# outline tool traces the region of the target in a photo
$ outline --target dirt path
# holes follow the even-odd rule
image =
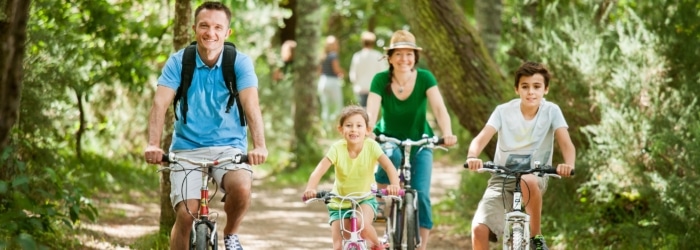
[[[272,188],[265,186],[263,180],[255,179],[252,203],[242,225],[240,235],[241,242],[247,250],[283,249],[290,250],[323,249],[330,249],[332,245],[325,207],[320,203],[305,205],[300,199],[303,186],[283,188]],[[158,204],[150,204],[133,205],[127,204],[110,204],[110,208],[123,213],[122,219],[112,219],[95,224],[87,224],[82,228],[97,233],[80,239],[91,249],[130,249],[126,247],[119,247],[118,244],[127,245],[134,241],[137,237],[157,231]],[[460,177],[459,168],[435,166],[433,173],[433,184],[431,192],[434,204],[449,190],[457,187]],[[468,249],[465,238],[449,235],[449,229],[443,226],[436,226],[430,238],[430,249],[450,250],[455,249]],[[225,216],[219,193],[214,197],[211,212],[218,213],[218,223],[220,236],[225,222]],[[319,188],[331,188],[332,183],[323,183]],[[219,241],[223,250],[223,240]]]

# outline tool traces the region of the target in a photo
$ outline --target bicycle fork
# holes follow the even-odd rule
[[[352,212],[354,214],[349,218],[350,224],[350,239],[343,239],[343,249],[348,249],[367,250],[366,244],[359,234],[360,228],[356,214],[357,208],[355,207]],[[357,206],[354,203],[353,206]]]
[[[202,176],[202,180],[203,184],[200,190],[200,206],[198,210],[198,218],[196,218],[192,224],[192,240],[191,244],[194,244],[196,242],[197,238],[196,230],[198,225],[203,224],[207,225],[212,235],[216,234],[217,230],[217,225],[215,221],[211,221],[207,218],[209,218],[209,206],[208,208],[209,192],[208,187],[206,183],[208,183],[208,175],[203,173]],[[209,237],[209,242],[212,247],[219,243],[214,241],[218,238],[214,237]]]
[[[530,227],[530,216],[522,211],[522,194],[519,187],[516,186],[513,199],[513,211],[506,214],[504,229],[503,249],[525,249],[528,247],[528,243],[530,236],[529,225]]]

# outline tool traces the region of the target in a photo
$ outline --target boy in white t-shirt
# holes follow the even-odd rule
[[[556,104],[547,101],[543,98],[549,89],[550,72],[541,64],[528,61],[520,66],[515,75],[515,91],[520,97],[496,107],[483,129],[471,142],[466,162],[470,170],[475,171],[482,167],[482,161],[478,156],[494,135],[498,132],[498,140],[494,160],[494,164],[514,169],[531,168],[534,161],[538,161],[551,166],[554,138],[558,143],[565,163],[557,164],[557,174],[567,178],[575,167],[575,149],[568,132],[568,126],[560,109]],[[473,249],[489,249],[489,240],[496,242],[494,235],[502,235],[504,223],[504,210],[512,201],[512,195],[515,185],[515,179],[494,174],[490,179],[486,190],[479,204],[472,222],[472,241]],[[540,229],[542,196],[546,188],[547,178],[534,175],[522,175],[521,186],[526,212],[531,216],[530,225],[531,235],[536,235],[531,240],[531,249],[548,249]],[[504,205],[503,194],[507,198]]]

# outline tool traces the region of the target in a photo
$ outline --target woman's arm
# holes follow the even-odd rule
[[[437,86],[433,86],[426,91],[426,94],[432,110],[433,114],[436,118],[444,139],[446,146],[451,146],[457,143],[456,136],[453,135],[451,127],[451,120],[449,114],[445,105],[442,97]]]
[[[368,95],[366,110],[369,116],[369,128],[372,132],[374,128],[378,120],[378,119],[382,97],[376,93],[370,92]],[[371,136],[374,133],[370,133]]]
[[[334,72],[338,78],[343,78],[345,74],[343,69],[341,67],[338,58],[335,58],[332,62],[332,67]]]

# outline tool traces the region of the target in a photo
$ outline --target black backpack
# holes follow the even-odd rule
[[[234,67],[236,56],[236,49],[234,44],[230,42],[225,42],[223,56],[221,66],[224,80],[227,88],[230,94],[226,108],[226,113],[229,113],[234,101],[237,105],[240,117],[241,126],[245,127],[246,125],[245,114],[239,99],[239,94],[237,90],[236,77]],[[192,81],[194,70],[196,66],[196,41],[185,48],[182,60],[181,83],[177,90],[173,104],[175,116],[178,120],[176,107],[178,101],[182,101],[181,110],[180,109],[181,115],[185,124],[187,123],[186,114],[188,110],[188,106],[187,93]]]

